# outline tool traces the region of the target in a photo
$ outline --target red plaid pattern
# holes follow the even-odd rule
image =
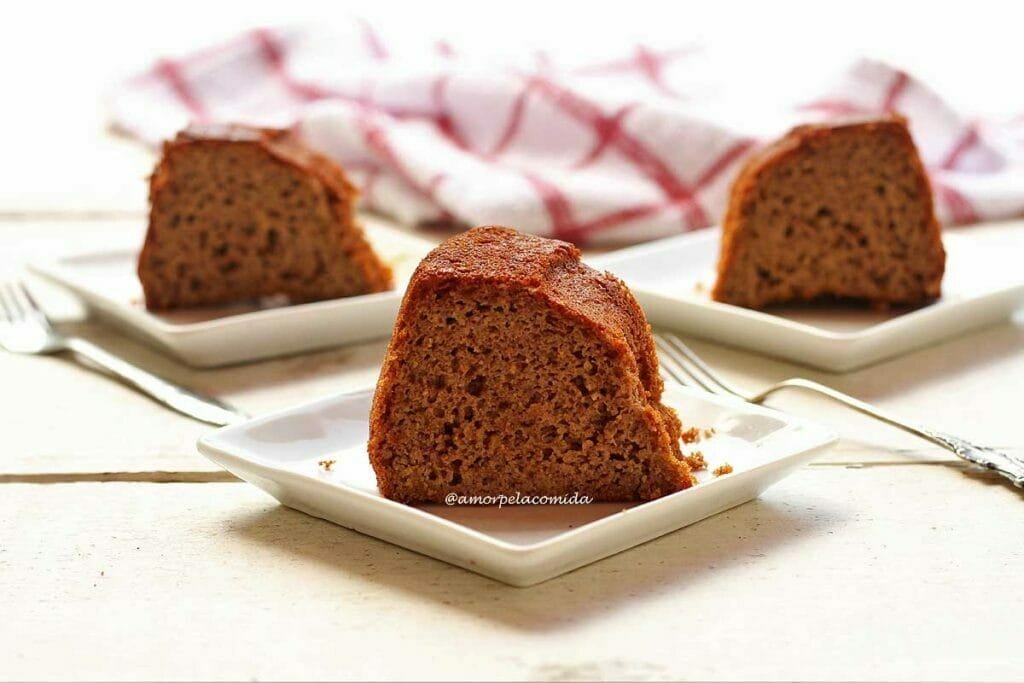
[[[691,49],[658,51],[640,45],[621,59],[586,65],[558,64],[546,53],[525,55],[520,62],[491,65],[463,57],[455,45],[441,40],[428,49],[391,45],[365,21],[328,32],[320,29],[254,30],[224,44],[178,59],[165,59],[117,89],[110,101],[114,125],[155,144],[191,121],[239,121],[263,125],[296,126],[310,143],[341,162],[362,190],[365,205],[410,223],[501,224],[577,242],[636,242],[704,227],[717,220],[725,207],[729,183],[743,159],[758,142],[752,134],[720,123],[691,106],[693,86],[707,77]],[[882,63],[857,63],[819,100],[794,108],[791,122],[849,114],[899,111],[907,115],[932,177],[940,214],[946,223],[963,223],[1024,213],[1024,186],[1019,166],[1010,161],[1019,144],[1007,131],[963,118],[920,82]]]

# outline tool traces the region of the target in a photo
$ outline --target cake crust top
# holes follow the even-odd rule
[[[165,142],[163,146],[164,157],[172,156],[175,152],[194,146],[232,144],[249,144],[258,146],[274,159],[312,175],[343,201],[355,202],[359,195],[358,189],[350,183],[336,163],[302,143],[300,137],[294,130],[279,128],[264,128],[232,123],[192,124],[177,133],[174,138]],[[155,173],[151,180],[151,193],[155,183],[159,182],[159,174]]]
[[[659,399],[664,386],[657,369],[657,361],[649,326],[639,305],[624,283],[610,273],[598,271],[582,263],[580,249],[569,243],[526,234],[502,226],[485,226],[472,229],[448,239],[424,258],[410,281],[410,294],[422,292],[422,288],[442,288],[455,284],[491,284],[523,287],[543,298],[553,307],[602,335],[617,351],[626,353],[634,358],[644,387],[653,399]],[[407,295],[402,312],[409,301],[419,297]]]

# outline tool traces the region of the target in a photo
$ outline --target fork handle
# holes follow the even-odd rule
[[[232,424],[245,420],[248,416],[218,399],[167,381],[132,364],[108,352],[102,348],[82,338],[73,337],[66,340],[66,348],[88,359],[120,379],[151,397],[158,402],[178,412],[203,422],[219,426]]]
[[[986,447],[978,446],[964,439],[906,421],[856,398],[816,382],[799,378],[792,378],[781,382],[750,398],[750,402],[760,404],[769,396],[779,390],[787,388],[800,388],[818,393],[888,424],[921,437],[945,448],[959,457],[969,462],[995,471],[1011,481],[1015,486],[1024,488],[1024,460],[1000,452]]]

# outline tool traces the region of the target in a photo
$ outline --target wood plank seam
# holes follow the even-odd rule
[[[81,221],[95,221],[141,219],[145,219],[148,213],[135,210],[8,210],[0,211],[0,221],[13,222],[44,222],[56,220]]]
[[[150,483],[235,483],[241,481],[229,472],[223,471],[196,471],[192,472],[152,471],[136,472],[78,473],[16,474],[0,474],[0,484],[32,483],[37,484],[55,484],[93,482],[127,482]]]

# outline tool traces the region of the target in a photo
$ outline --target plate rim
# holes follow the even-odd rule
[[[311,314],[323,309],[336,309],[352,307],[377,301],[387,301],[404,296],[406,281],[396,282],[396,288],[386,291],[289,305],[244,312],[204,321],[181,323],[171,323],[161,319],[144,307],[139,308],[110,297],[101,291],[83,285],[66,272],[67,267],[63,262],[70,258],[104,255],[138,254],[138,248],[119,246],[103,250],[93,250],[68,253],[56,258],[31,261],[25,264],[29,271],[71,292],[83,300],[86,304],[131,323],[138,329],[168,337],[185,337],[244,325],[253,321],[282,318]]]
[[[797,332],[822,341],[851,344],[868,342],[883,338],[890,333],[921,324],[920,318],[952,315],[958,308],[985,300],[1004,297],[1024,296],[1024,281],[987,291],[983,294],[950,301],[939,300],[853,332],[835,332],[806,323],[795,321],[761,310],[750,309],[727,303],[684,296],[674,296],[658,290],[634,284],[623,279],[638,298],[651,297],[668,303],[688,305],[703,310],[710,310],[779,330]],[[715,225],[709,227],[642,243],[602,254],[585,261],[595,267],[603,270],[624,256],[629,257],[631,252],[642,252],[655,249],[659,245],[669,241],[687,244],[712,241],[720,236],[721,226]],[[957,234],[956,239],[963,237]]]
[[[332,481],[255,461],[210,442],[223,437],[226,432],[246,429],[257,424],[287,417],[291,414],[311,410],[348,398],[354,398],[374,393],[375,388],[370,387],[354,391],[341,392],[259,416],[238,424],[226,426],[198,438],[196,444],[198,451],[219,466],[230,471],[220,460],[225,460],[255,470],[261,475],[281,475],[298,483],[311,484],[335,494],[358,499],[365,505],[384,505],[386,509],[426,524],[437,524],[448,531],[487,550],[500,552],[505,560],[517,562],[521,568],[541,561],[578,537],[601,533],[603,528],[616,523],[626,514],[644,510],[644,514],[656,514],[660,508],[672,506],[685,495],[712,490],[715,485],[724,486],[731,480],[727,477],[714,478],[692,487],[649,501],[641,502],[625,509],[534,543],[517,544],[499,539],[422,509],[369,493],[337,481]],[[809,458],[836,443],[840,437],[835,431],[812,420],[776,409],[702,391],[676,384],[673,388],[720,405],[742,405],[753,414],[782,415],[786,425],[810,430],[816,437],[811,445],[747,469],[742,472],[753,472],[796,459]]]

